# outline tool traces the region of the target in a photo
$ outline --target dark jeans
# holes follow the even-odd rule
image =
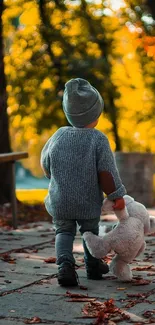
[[[76,233],[77,227],[77,223],[79,226],[79,230],[81,234],[81,236],[84,232],[89,231],[97,235],[98,236],[100,216],[99,218],[87,220],[62,220],[54,221],[54,225],[56,232],[55,249],[56,253],[57,263],[59,266],[63,261],[68,261],[74,264],[75,264],[75,260],[73,256],[73,244]],[[92,256],[89,252],[83,239],[84,256],[85,264],[88,265],[89,263],[94,264],[98,260]]]

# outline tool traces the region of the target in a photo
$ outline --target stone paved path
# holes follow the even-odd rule
[[[83,260],[83,254],[82,241],[78,233],[74,245],[74,253],[78,267],[77,272],[79,276],[80,285],[76,288],[62,288],[57,283],[57,267],[55,263],[47,263],[46,259],[50,257],[55,257],[54,244],[54,232],[50,223],[42,223],[33,224],[11,231],[0,229],[0,325],[44,324],[56,324],[54,325],[74,324],[78,325],[87,324],[109,325],[120,324],[124,325],[133,323],[138,324],[155,324],[155,239],[154,235],[146,237],[147,247],[144,255],[133,262],[132,266],[135,282],[131,283],[120,283],[109,273],[100,281],[95,281],[87,280]],[[93,318],[84,317],[82,309],[86,310],[86,305],[91,303],[91,311],[96,311],[97,301],[103,304],[109,300],[109,307],[113,305],[113,309],[116,307],[120,308],[121,313],[109,314],[109,321],[104,320],[100,321],[97,317]],[[114,223],[114,219],[107,218],[106,225],[110,226]],[[86,296],[84,301],[79,301],[77,294]],[[124,319],[127,314],[130,319]],[[108,260],[112,256],[108,254]]]

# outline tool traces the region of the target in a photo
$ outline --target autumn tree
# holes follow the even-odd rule
[[[150,76],[153,72],[151,58],[148,54],[152,52],[150,48],[145,57],[140,49],[144,39],[143,35],[148,36],[142,27],[143,21],[144,7],[140,6],[140,0],[126,0],[122,6],[115,9],[112,2],[90,2],[83,0],[76,2],[52,1],[46,0],[30,1],[18,0],[14,3],[10,0],[6,0],[6,9],[3,16],[5,47],[5,70],[7,79],[8,109],[11,125],[10,130],[12,140],[15,136],[17,141],[12,141],[13,148],[17,150],[28,150],[30,158],[24,161],[35,175],[40,174],[39,159],[40,151],[47,138],[59,127],[66,123],[65,117],[62,110],[62,97],[65,82],[70,78],[79,77],[87,79],[99,90],[105,101],[105,112],[102,116],[98,126],[101,131],[106,132],[110,140],[113,150],[135,151],[153,150],[153,136],[150,132],[148,138],[148,126],[143,124],[143,119],[147,118],[153,104],[152,88],[153,82],[150,83]],[[147,63],[144,70],[143,60]],[[150,34],[150,43],[153,39]],[[140,7],[141,13],[137,12]],[[145,27],[149,27],[146,22]],[[139,34],[141,29],[143,33]]]
[[[155,77],[155,26],[153,18],[153,12],[148,4],[151,4],[151,1],[142,2],[138,0],[136,0],[130,5],[130,9],[128,12],[128,18],[130,22],[130,27],[134,32],[136,38],[134,42],[135,46],[135,50],[139,56],[139,60],[141,67],[141,72],[143,79],[144,86],[143,97],[143,106],[140,113],[135,116],[137,122],[136,135],[137,139],[137,144],[139,144],[142,150],[153,152],[155,151],[155,145],[153,139],[155,136],[155,129],[151,126],[155,123],[154,108],[154,99]]]
[[[3,40],[3,32],[2,15],[4,8],[4,4],[2,0],[0,2],[0,74],[1,78],[0,85],[0,153],[6,153],[10,152],[10,145],[9,134],[8,125],[7,106],[6,83],[6,82],[4,70],[4,61]],[[3,204],[7,202],[10,202],[11,198],[11,176],[10,165],[7,163],[1,163],[0,166],[0,204]]]
[[[150,14],[151,13],[154,20],[155,20],[155,1],[153,0],[146,0],[146,4],[150,10]]]

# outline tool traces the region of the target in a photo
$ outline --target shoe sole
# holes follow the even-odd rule
[[[87,275],[87,279],[94,280],[102,280],[103,279],[102,275],[97,276],[93,275],[95,276],[91,275]]]
[[[58,284],[62,286],[78,286],[78,282],[77,281],[71,282],[70,279],[58,278]]]

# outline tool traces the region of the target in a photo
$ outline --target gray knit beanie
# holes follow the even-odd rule
[[[75,78],[77,79],[73,79],[69,80],[65,85],[65,88],[63,98],[63,109],[67,119],[70,124],[76,127],[83,127],[93,122],[98,119],[103,110],[104,104],[103,100],[97,89],[94,88],[87,80],[79,78]]]

